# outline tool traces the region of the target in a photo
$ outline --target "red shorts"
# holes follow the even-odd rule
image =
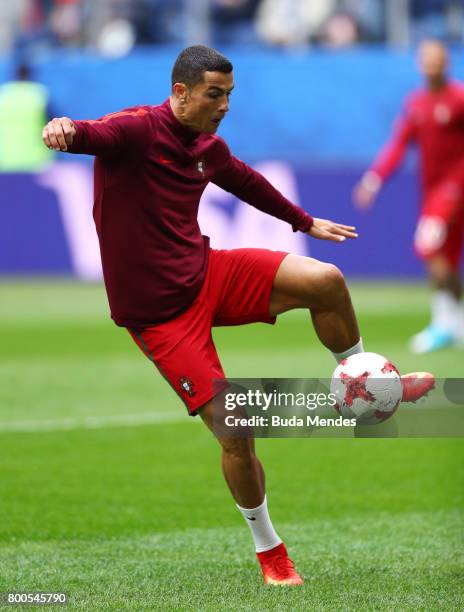
[[[217,387],[213,390],[213,379],[225,379],[225,375],[216,351],[211,332],[212,326],[225,326],[259,322],[274,324],[276,318],[269,315],[269,306],[274,277],[287,252],[243,248],[234,250],[210,250],[206,276],[199,294],[187,310],[172,320],[140,330],[128,330],[138,345],[184,402],[190,414],[194,416],[196,410],[214,397]]]
[[[442,255],[453,268],[458,268],[463,247],[464,239],[464,189],[460,180],[449,179],[442,182],[429,192],[426,196],[415,234],[414,243],[416,252],[422,259],[428,259],[437,255]]]

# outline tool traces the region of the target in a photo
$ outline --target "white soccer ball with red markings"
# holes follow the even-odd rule
[[[349,418],[356,418],[358,424],[376,424],[386,420],[394,414],[400,404],[403,392],[401,378],[398,370],[388,359],[378,354],[365,352],[353,355],[341,361],[333,373],[331,384],[331,393],[335,394],[336,402],[335,409],[343,416]]]

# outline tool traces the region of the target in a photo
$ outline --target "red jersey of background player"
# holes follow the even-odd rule
[[[450,82],[436,91],[422,90],[415,92],[408,97],[403,114],[398,123],[393,138],[382,151],[370,169],[374,173],[378,175],[382,182],[393,172],[401,161],[409,144],[416,144],[419,149],[422,188],[425,194],[451,176],[464,182],[464,86],[456,82]]]
[[[428,40],[421,44],[418,55],[418,67],[425,81],[425,88],[412,94],[407,100],[404,111],[391,142],[385,147],[369,171],[365,173],[354,191],[354,198],[358,208],[365,209],[372,205],[384,181],[395,169],[403,157],[408,144],[417,144],[420,155],[420,175],[423,194],[422,207],[414,237],[414,245],[417,255],[425,261],[428,274],[434,291],[431,298],[431,324],[412,337],[409,346],[414,353],[425,353],[443,348],[464,338],[464,315],[461,311],[460,301],[462,292],[459,268],[464,240],[464,86],[448,80],[448,52],[440,41]]]

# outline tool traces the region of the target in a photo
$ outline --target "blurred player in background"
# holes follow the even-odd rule
[[[410,144],[417,144],[420,154],[421,185],[423,194],[422,206],[414,240],[416,252],[425,260],[433,291],[431,302],[431,324],[409,341],[412,352],[423,353],[436,350],[455,343],[462,343],[464,336],[464,312],[461,300],[462,290],[460,266],[464,235],[464,86],[448,79],[448,54],[446,48],[438,41],[426,41],[419,48],[419,65],[427,86],[409,96],[393,137],[355,188],[354,197],[358,207],[366,209],[371,206],[385,181],[397,168]]]
[[[223,410],[228,385],[212,339],[211,327],[256,322],[274,323],[279,314],[295,308],[309,308],[318,337],[338,361],[364,350],[345,279],[335,266],[304,257],[262,249],[217,250],[209,248],[209,239],[201,234],[197,219],[200,197],[210,181],[257,208],[289,223],[294,229],[316,238],[340,242],[357,236],[353,227],[314,218],[285,198],[264,177],[231,154],[224,140],[214,135],[229,109],[229,98],[234,85],[232,64],[215,50],[202,46],[187,47],[178,57],[173,69],[171,96],[160,106],[139,106],[92,121],[74,121],[68,118],[55,119],[42,130],[45,144],[51,149],[96,155],[94,216],[100,243],[104,275],[112,316],[118,325],[126,326],[137,344],[179,395],[192,416],[199,414],[207,426],[215,433],[222,447],[222,467],[228,486],[253,536],[266,584],[299,585],[303,583],[273,526],[268,513],[263,468],[255,454],[254,439],[218,435],[213,426],[218,408]],[[415,400],[429,388],[431,382],[409,377],[403,379],[403,401]],[[212,384],[215,379],[220,381],[221,392]],[[200,459],[192,456],[192,465]]]
[[[14,79],[0,86],[0,172],[34,172],[41,171],[53,159],[53,153],[43,147],[41,135],[44,123],[52,116],[50,108],[49,93],[46,87],[34,80],[31,68],[25,61],[17,66]]]

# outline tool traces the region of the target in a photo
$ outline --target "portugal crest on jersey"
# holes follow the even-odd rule
[[[181,386],[182,391],[188,395],[190,397],[192,397],[196,395],[196,393],[193,389],[193,382],[187,377],[181,377],[179,381]]]
[[[204,159],[200,159],[202,160],[198,160],[197,165],[197,169],[199,173],[203,176],[205,176],[205,163]]]

